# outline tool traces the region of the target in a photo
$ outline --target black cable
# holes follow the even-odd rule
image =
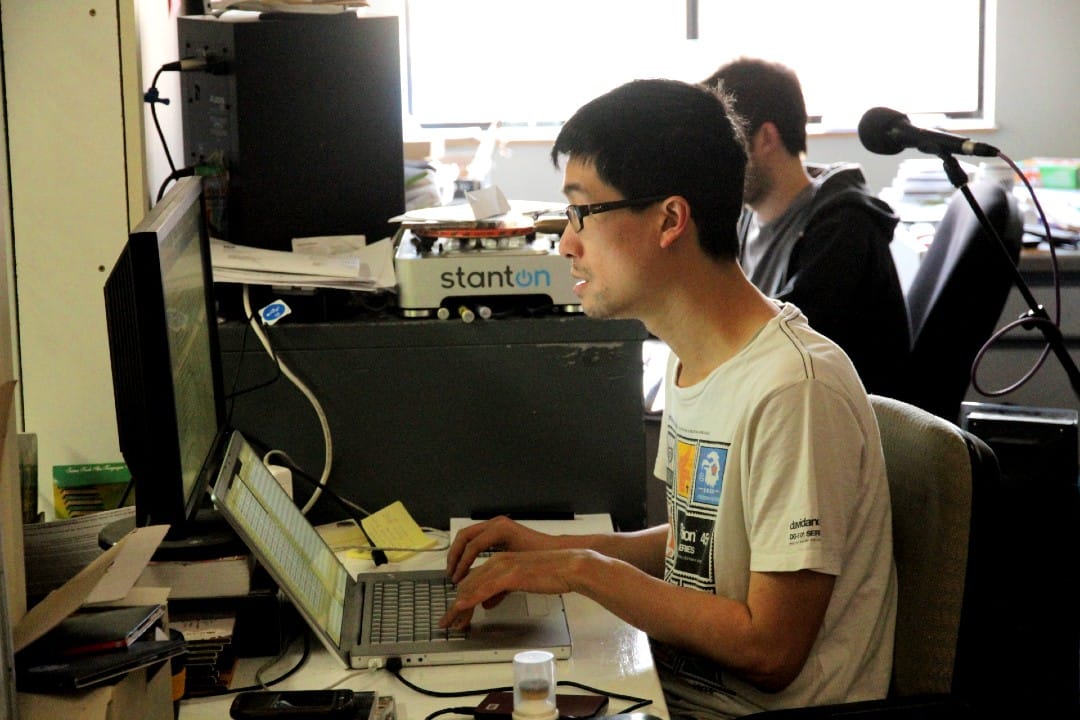
[[[241,346],[236,369],[231,386],[225,397],[230,403],[238,397],[248,393],[268,387],[277,382],[282,376],[281,366],[277,354],[276,349],[272,348],[271,358],[275,372],[272,378],[257,382],[247,387],[236,389],[240,378],[243,360],[247,352],[247,345],[251,332],[252,317],[248,316],[244,322],[244,331],[241,338]]]
[[[319,488],[345,512],[347,517],[359,521],[366,517],[366,514],[358,510],[355,506],[351,505],[335,491],[327,486],[319,483],[318,479],[313,477],[298,466],[287,455],[283,455],[281,459],[295,476],[304,481],[314,488]]]
[[[250,685],[242,687],[221,689],[201,694],[197,696],[192,696],[192,699],[199,697],[216,697],[244,692],[264,690],[285,680],[295,674],[305,665],[311,654],[311,647],[309,634],[302,630],[301,635],[304,642],[302,655],[295,665],[278,677],[261,684]],[[291,643],[286,644],[286,650]]]
[[[471,717],[475,715],[475,707],[451,707],[438,710],[426,716],[425,720],[431,720],[442,715],[453,714],[465,715]]]
[[[165,194],[168,184],[180,178],[194,175],[196,171],[195,166],[189,166],[187,167],[172,171],[165,179],[160,186],[156,197],[156,201],[160,201]]]
[[[402,674],[403,667],[400,659],[392,658],[387,661],[385,669],[407,687],[419,693],[433,697],[443,697],[448,698],[481,695],[497,692],[512,692],[514,687],[508,686],[458,691],[437,691],[423,688],[406,679]],[[631,695],[601,690],[579,682],[568,680],[557,680],[556,687],[572,687],[609,698],[628,701],[633,703],[619,713],[629,713],[652,704],[652,700]],[[456,708],[439,711],[439,714],[460,711]],[[467,708],[463,714],[474,715],[474,708]]]
[[[416,685],[405,678],[401,673],[403,668],[399,658],[389,658],[386,664],[386,669],[405,686],[419,693],[433,697],[464,697],[476,695],[484,695],[494,692],[509,692],[513,690],[512,686],[504,686],[485,689],[479,689],[459,691],[441,691],[429,690]]]
[[[176,173],[176,167],[170,152],[160,124],[156,110],[157,104],[169,104],[168,98],[160,98],[157,88],[157,83],[161,73],[171,68],[169,63],[162,66],[156,71],[149,89],[144,95],[144,101],[150,104],[152,119],[171,171]]]

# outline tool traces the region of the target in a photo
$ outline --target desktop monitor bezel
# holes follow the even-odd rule
[[[135,526],[170,524],[169,538],[182,538],[191,533],[198,510],[204,506],[226,421],[208,230],[201,179],[196,176],[179,179],[131,232],[105,284],[106,315],[120,451],[130,471],[135,492]],[[189,263],[184,279],[188,303],[197,292],[196,305],[204,322],[193,327],[206,331],[190,337],[196,345],[201,378],[198,387],[211,387],[209,397],[196,393],[196,408],[204,420],[212,415],[213,427],[183,422],[180,378],[170,341],[169,312],[175,310],[176,296],[167,296],[177,278],[170,274],[178,261]],[[191,257],[192,243],[197,245],[199,272],[191,273]],[[185,443],[192,443],[189,456],[185,458]],[[203,455],[197,463],[192,458]]]

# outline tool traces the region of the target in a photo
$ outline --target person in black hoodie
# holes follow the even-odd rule
[[[835,341],[851,358],[868,392],[890,396],[902,393],[910,341],[907,308],[889,247],[898,218],[887,204],[871,194],[858,164],[816,165],[805,163],[807,114],[798,75],[782,64],[753,58],[740,58],[720,67],[704,84],[726,94],[745,123],[750,150],[744,197],[746,208],[740,223],[741,264],[753,283],[764,293],[799,306],[815,329]]]

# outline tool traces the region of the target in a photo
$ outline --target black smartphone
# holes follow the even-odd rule
[[[356,704],[355,692],[347,689],[329,690],[283,691],[253,691],[240,693],[234,699],[230,707],[230,716],[236,720],[250,720],[276,718],[296,720],[317,719],[321,720],[328,719],[350,720],[355,717]]]

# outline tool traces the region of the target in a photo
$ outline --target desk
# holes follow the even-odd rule
[[[594,602],[582,596],[572,594],[564,597],[573,640],[572,657],[556,662],[556,679],[574,681],[605,691],[652,699],[654,703],[640,710],[667,719],[668,714],[647,639],[642,632],[628,625]],[[431,713],[447,707],[475,705],[484,697],[440,698],[426,696],[404,686],[385,670],[347,670],[312,637],[312,654],[303,670],[273,688],[283,690],[316,689],[334,686],[356,690],[370,690],[395,697],[397,720],[423,720]],[[440,691],[455,691],[512,685],[513,663],[498,663],[404,669],[404,677],[423,688]],[[233,695],[214,698],[198,698],[182,701],[179,720],[220,720],[227,717]],[[255,672],[266,659],[247,659],[240,662],[233,684],[238,687],[250,685]],[[401,568],[444,567],[444,553],[424,553],[400,563]],[[298,649],[263,676],[272,678],[289,668],[301,655]],[[629,706],[628,701],[611,699],[607,713],[614,714]],[[574,688],[560,688],[560,692],[580,692]]]

